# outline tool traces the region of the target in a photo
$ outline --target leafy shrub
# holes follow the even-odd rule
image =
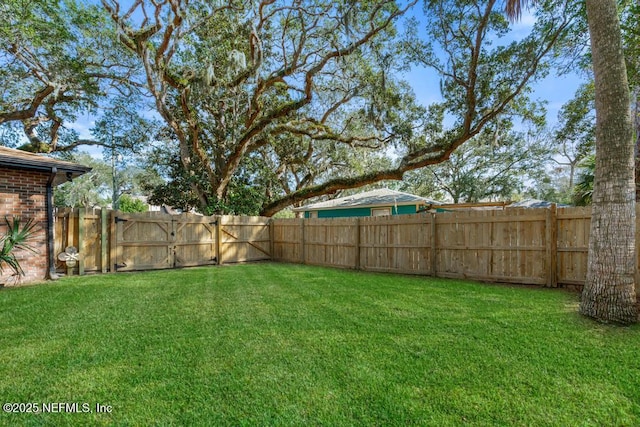
[[[119,200],[119,211],[127,213],[133,213],[144,212],[148,211],[148,205],[139,199],[135,199],[130,196],[124,193]]]

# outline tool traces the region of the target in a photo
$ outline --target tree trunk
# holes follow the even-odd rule
[[[640,201],[640,88],[636,87],[632,94],[633,116],[634,125],[635,149],[636,181],[636,202]]]
[[[630,99],[621,39],[621,31],[617,13],[616,0],[586,0],[595,82],[596,124],[596,162],[587,275],[580,306],[580,313],[602,321],[624,324],[635,323],[638,319],[635,288],[636,261],[635,238],[635,184],[633,128],[630,111]]]

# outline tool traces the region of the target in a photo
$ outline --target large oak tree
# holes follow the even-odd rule
[[[23,148],[47,152],[72,150],[85,142],[114,148],[108,138],[80,140],[65,127],[86,112],[100,114],[112,95],[146,94],[166,126],[160,135],[149,135],[169,150],[181,169],[175,173],[179,186],[201,211],[224,211],[237,191],[249,188],[260,213],[268,215],[308,199],[386,179],[400,180],[405,172],[445,161],[456,148],[501,120],[528,114],[527,86],[548,69],[547,55],[555,42],[562,38],[574,15],[570,2],[557,1],[557,8],[539,9],[537,23],[528,36],[512,40],[509,25],[493,0],[426,1],[419,29],[403,38],[398,31],[398,21],[409,8],[420,14],[413,2],[400,7],[392,0],[369,2],[310,0],[278,0],[213,2],[194,0],[103,0],[100,8],[71,0],[31,2],[9,0],[0,6],[9,20],[0,28],[2,75],[0,107],[2,134],[15,136],[18,124],[29,142]],[[441,101],[424,107],[416,102],[409,86],[397,76],[410,65],[432,69],[441,85]]]
[[[118,27],[119,41],[137,56],[144,69],[148,89],[177,146],[179,161],[183,169],[182,188],[190,189],[201,211],[228,199],[230,186],[238,175],[259,177],[264,192],[261,213],[268,216],[286,207],[314,197],[387,179],[401,180],[405,172],[444,161],[455,149],[501,117],[517,116],[527,111],[526,93],[529,84],[545,72],[547,54],[569,25],[574,12],[562,3],[557,8],[539,11],[539,20],[528,36],[508,42],[509,26],[494,0],[460,1],[427,1],[424,10],[425,35],[411,37],[399,45],[395,23],[413,3],[400,7],[393,0],[370,2],[308,0],[205,2],[176,0],[127,2],[126,6],[117,0],[101,0]],[[409,60],[438,72],[444,101],[426,107],[417,106],[409,89],[393,75]],[[358,169],[358,159],[367,159],[367,167]],[[247,172],[257,163],[262,174]],[[379,161],[391,155],[392,161]]]

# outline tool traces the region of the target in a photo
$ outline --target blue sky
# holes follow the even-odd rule
[[[532,98],[547,101],[547,120],[549,127],[557,122],[557,115],[562,105],[574,97],[576,91],[581,84],[584,83],[583,77],[575,73],[571,73],[563,76],[556,76],[552,70],[549,76],[533,85],[534,91]],[[513,24],[513,31],[514,35],[523,37],[529,33],[535,22],[535,18],[530,10],[524,10],[521,19]]]
[[[584,82],[583,77],[575,73],[570,73],[563,76],[556,76],[552,70],[548,76],[532,85],[533,91],[530,97],[534,100],[546,101],[547,119],[547,124],[551,129],[557,122],[557,115],[563,104],[572,99],[579,86]],[[415,68],[410,72],[405,74],[404,78],[411,84],[418,100],[421,104],[426,105],[441,99],[439,83],[439,77],[434,73],[423,68]],[[530,10],[524,9],[521,18],[511,25],[511,32],[505,37],[504,41],[517,40],[526,37],[531,31],[536,19]],[[422,18],[421,6],[420,3],[407,13],[406,18],[414,18],[421,22]],[[428,38],[422,24],[420,30],[422,38]],[[402,27],[404,22],[398,23]]]
[[[576,74],[561,76],[557,76],[552,73],[549,76],[533,85],[534,92],[531,95],[533,99],[543,100],[547,102],[547,123],[550,128],[557,122],[557,115],[562,105],[574,97],[576,91],[583,82],[582,78]],[[440,99],[440,94],[439,81],[435,76],[429,77],[429,71],[416,68],[404,76],[411,84],[418,100],[422,105],[427,105]]]

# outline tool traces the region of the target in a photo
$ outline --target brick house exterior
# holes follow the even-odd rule
[[[0,276],[0,284],[9,285],[43,280],[49,277],[53,259],[52,247],[53,239],[53,209],[52,190],[54,186],[88,172],[90,168],[26,152],[0,147],[0,235],[4,235],[6,228],[5,218],[20,217],[23,221],[31,217],[37,223],[36,232],[30,245],[38,252],[17,252],[16,256],[25,274],[24,278],[12,276],[13,272],[6,266]]]

